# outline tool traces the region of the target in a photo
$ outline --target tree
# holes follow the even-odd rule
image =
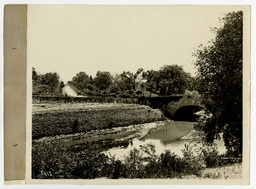
[[[138,83],[137,78],[139,78],[139,75],[143,72],[143,68],[139,68],[133,76],[134,86],[134,90],[136,90],[139,84],[139,81]]]
[[[121,80],[120,84],[123,86],[120,86],[120,88],[122,91],[127,90],[134,90],[135,88],[135,83],[133,78],[133,74],[129,71],[125,72],[125,70],[121,75],[120,73]]]
[[[133,73],[129,71],[125,72],[125,71],[120,75],[122,82],[121,82],[124,86],[121,88],[124,90],[134,90],[135,92],[137,84],[136,81],[139,75],[142,73],[143,69],[144,68],[140,68],[135,72],[137,73]]]
[[[157,71],[152,70],[148,70],[148,71],[142,73],[142,77],[147,80],[145,84],[146,89],[150,92],[150,97],[151,95],[151,93],[155,91],[157,91],[157,87],[159,84],[159,72]]]
[[[197,76],[193,77],[189,74],[187,72],[187,90],[192,91],[198,91],[199,83],[199,78]]]
[[[32,69],[32,80],[34,84],[38,82],[37,81],[39,77],[39,76],[35,70],[34,66]]]
[[[72,78],[72,84],[77,88],[82,91],[85,91],[87,88],[90,82],[91,81],[89,76],[84,72],[78,72],[80,73],[76,74],[76,76]]]
[[[62,95],[62,88],[66,86],[65,85],[63,81],[60,81],[59,86],[59,91]]]
[[[226,14],[226,15],[222,20],[223,26],[219,28],[215,28],[216,38],[211,42],[209,46],[203,47],[202,44],[194,55],[197,57],[195,64],[198,70],[198,75],[200,82],[199,92],[201,93],[207,108],[213,115],[210,119],[207,120],[203,130],[205,131],[207,141],[210,142],[217,138],[219,133],[223,132],[224,142],[229,154],[236,157],[242,155],[242,77],[243,47],[242,48],[243,40],[243,11],[239,11]]]
[[[60,89],[61,89],[65,86],[63,81],[60,81]]]
[[[187,86],[187,74],[183,69],[181,66],[175,65],[166,65],[162,67],[161,67],[159,71],[159,75],[160,79],[159,84],[160,94],[165,95],[178,94],[182,94],[184,93]]]
[[[106,71],[100,72],[102,71],[98,71],[96,74],[96,77],[94,79],[95,85],[101,90],[105,90],[110,87],[110,86],[112,83],[112,78],[110,73]]]
[[[111,93],[115,93],[117,94],[121,89],[123,85],[121,83],[121,78],[119,74],[114,74],[112,77],[112,83],[110,87],[110,91]]]
[[[57,86],[58,88],[59,82],[59,75],[55,72],[49,72],[51,73],[47,73],[42,75],[41,76],[40,84],[49,86],[50,90],[50,91],[52,94],[55,93]]]

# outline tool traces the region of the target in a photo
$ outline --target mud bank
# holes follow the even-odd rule
[[[86,149],[93,151],[104,151],[114,147],[121,147],[121,146],[125,147],[135,138],[139,139],[143,137],[152,129],[159,128],[171,121],[167,120],[165,121],[158,121],[154,122],[135,125],[131,125],[126,127],[120,127],[108,129],[96,130],[91,131],[87,133],[82,132],[73,134],[63,135],[57,135],[53,137],[45,137],[38,139],[33,140],[33,146],[41,143],[56,144],[70,149],[73,151],[80,151]]]
[[[92,103],[88,104],[82,103],[76,104],[37,104],[33,105],[32,122],[32,135],[33,139],[38,139],[44,137],[54,136],[59,135],[65,135],[77,133],[87,133],[95,130],[112,129],[110,128],[126,127],[131,125],[135,125],[159,121],[166,120],[161,111],[157,109],[153,109],[149,107],[144,105],[128,104],[116,104],[112,103],[108,104],[96,104]]]

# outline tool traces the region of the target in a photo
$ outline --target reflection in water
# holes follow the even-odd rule
[[[148,133],[147,135],[140,139],[135,139],[130,142],[128,146],[129,147],[123,148],[119,147],[117,148],[113,148],[105,152],[108,155],[115,155],[115,157],[119,159],[123,159],[129,152],[131,150],[135,148],[140,149],[143,145],[150,146],[154,146],[156,154],[159,155],[166,150],[169,150],[177,155],[182,157],[182,150],[184,147],[185,143],[189,144],[192,140],[192,138],[190,137],[183,137],[184,135],[188,136],[193,128],[195,122],[189,122],[176,121],[169,123],[159,128],[151,129]],[[223,140],[222,138],[220,141],[216,141],[217,146],[220,153],[224,153],[226,151]]]

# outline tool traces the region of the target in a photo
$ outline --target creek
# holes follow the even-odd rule
[[[143,124],[144,126],[134,125],[124,128],[120,127],[119,131],[113,132],[106,132],[102,135],[97,135],[92,137],[80,139],[70,140],[61,143],[63,146],[68,147],[72,146],[81,150],[85,149],[85,148],[93,150],[97,149],[106,154],[107,155],[114,156],[119,159],[124,159],[124,157],[128,155],[130,151],[134,149],[134,148],[139,149],[143,147],[147,147],[155,150],[155,154],[159,155],[165,151],[165,150],[169,150],[177,155],[181,157],[183,156],[182,150],[185,146],[185,144],[193,143],[195,138],[196,138],[195,134],[194,125],[198,122],[178,121],[170,121],[165,123],[159,124],[155,122],[151,123]],[[220,140],[215,140],[219,153],[222,154],[226,152],[226,150],[222,136]],[[138,130],[133,128],[137,126],[140,128]],[[129,130],[128,128],[132,129],[134,130]]]
[[[130,151],[135,148],[139,149],[143,146],[153,147],[157,155],[159,155],[166,150],[169,150],[177,155],[182,157],[182,149],[184,149],[185,143],[190,143],[193,138],[194,126],[195,122],[175,121],[171,121],[163,126],[151,129],[146,135],[141,138],[135,138],[130,142],[128,146],[124,147],[119,147],[111,148],[104,153],[108,155],[114,156],[119,159],[123,159]],[[219,140],[214,141],[217,145],[220,155],[226,151],[223,140],[222,138]]]

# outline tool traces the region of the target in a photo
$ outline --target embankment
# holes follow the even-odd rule
[[[36,139],[47,136],[52,136],[75,133],[78,132],[88,132],[92,130],[96,130],[105,129],[116,127],[123,127],[136,124],[146,123],[163,120],[166,118],[163,115],[159,110],[150,108],[150,107],[142,105],[130,104],[87,104],[83,103],[73,104],[66,104],[39,104],[33,105],[32,124],[32,135],[33,139]]]

